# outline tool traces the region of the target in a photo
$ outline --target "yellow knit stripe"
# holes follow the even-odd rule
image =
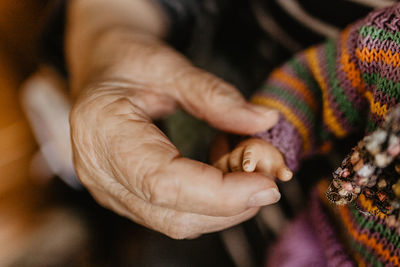
[[[380,105],[380,103],[378,102],[374,102],[374,99],[372,94],[370,91],[366,91],[364,94],[365,98],[366,97],[370,104],[370,111],[373,113],[378,115],[382,117],[385,117],[387,112],[388,112],[388,108],[386,104]]]
[[[304,153],[307,153],[311,148],[311,144],[308,130],[296,115],[284,104],[277,100],[258,96],[252,98],[251,102],[261,105],[268,106],[275,109],[279,110],[290,123],[295,127],[300,134],[302,138],[303,141]]]
[[[313,112],[317,112],[318,107],[316,101],[313,97],[311,93],[307,89],[307,87],[301,80],[286,73],[280,69],[276,69],[271,75],[271,78],[278,80],[283,83],[286,84],[301,95],[302,95],[305,100],[305,101],[312,110]]]
[[[333,111],[330,106],[328,97],[327,86],[325,83],[319,68],[317,52],[315,48],[311,48],[306,50],[305,54],[306,58],[315,77],[317,81],[321,88],[322,93],[323,107],[323,118],[328,127],[336,136],[340,137],[344,137],[347,132],[342,127],[335,116]]]

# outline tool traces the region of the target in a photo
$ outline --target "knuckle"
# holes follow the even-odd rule
[[[142,183],[143,193],[145,197],[151,204],[163,206],[167,206],[172,208],[176,207],[179,200],[180,194],[180,183],[175,179],[169,179],[156,174],[156,175],[147,176],[143,178]]]
[[[237,100],[241,98],[241,95],[235,90],[229,86],[226,85],[223,81],[218,78],[211,75],[204,81],[204,84],[202,90],[201,90],[204,95],[204,100],[208,103],[217,104],[223,101],[225,102],[230,99],[231,100]]]

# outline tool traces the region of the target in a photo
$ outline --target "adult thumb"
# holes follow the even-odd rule
[[[182,107],[187,112],[198,118],[206,121],[213,126],[219,129],[230,132],[240,134],[252,134],[266,130],[272,127],[277,123],[279,116],[278,111],[267,107],[248,103],[235,87],[212,74],[194,67],[190,67],[175,78],[174,83],[174,88],[169,92],[176,92],[174,97]]]

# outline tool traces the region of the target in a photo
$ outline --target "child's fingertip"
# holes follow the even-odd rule
[[[292,170],[291,172],[287,167],[285,167],[280,170],[280,176],[281,180],[285,181],[289,181],[293,176]]]
[[[252,172],[253,170],[252,171],[251,161],[250,159],[246,159],[245,161],[244,159],[242,166],[244,171],[247,172]]]
[[[243,162],[242,166],[244,171],[249,172],[250,168],[250,160],[247,160],[243,161]]]

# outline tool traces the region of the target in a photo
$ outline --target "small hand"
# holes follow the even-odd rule
[[[256,138],[252,138],[242,142],[230,153],[226,154],[219,159],[214,165],[215,166],[225,172],[254,172],[254,171],[262,173],[270,177],[276,177],[283,181],[287,181],[291,179],[293,175],[292,173],[285,164],[283,156],[277,148],[261,139]]]

